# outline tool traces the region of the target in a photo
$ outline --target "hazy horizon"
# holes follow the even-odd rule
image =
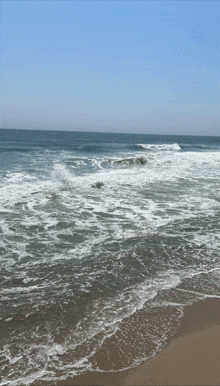
[[[82,133],[87,133],[114,134],[120,134],[125,135],[123,134],[132,135],[139,135],[154,136],[158,136],[163,137],[161,136],[178,137],[220,137],[220,135],[210,135],[206,134],[202,135],[202,134],[198,135],[194,134],[175,134],[157,133],[148,132],[150,133],[143,132],[139,132],[115,131],[102,131],[83,130],[71,130],[47,129],[41,128],[37,129],[19,128],[5,128],[1,127],[0,130],[4,130],[25,131],[37,131],[62,132],[67,133],[71,132]]]

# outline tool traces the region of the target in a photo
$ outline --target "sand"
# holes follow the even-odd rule
[[[207,299],[189,308],[188,309],[182,321],[177,337],[163,350],[154,357],[144,363],[138,369],[130,371],[124,382],[129,385],[220,385],[220,299]]]
[[[166,347],[154,357],[141,364],[138,368],[116,373],[99,373],[93,372],[84,374],[78,377],[57,383],[58,386],[77,385],[220,385],[220,298],[206,298],[206,300],[201,301],[187,308],[175,337],[169,343]]]

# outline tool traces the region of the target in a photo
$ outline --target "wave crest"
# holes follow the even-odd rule
[[[138,156],[140,157],[133,157],[118,159],[113,161],[113,165],[129,166],[138,165],[145,165],[147,161],[143,156]]]
[[[152,151],[180,151],[181,149],[181,147],[176,143],[172,144],[162,144],[158,145],[152,144],[137,144],[137,146],[145,150]]]

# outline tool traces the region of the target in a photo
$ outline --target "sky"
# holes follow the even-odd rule
[[[128,1],[124,0],[72,1],[17,1],[4,0],[1,6],[1,103],[2,107],[1,128],[100,131],[156,134],[205,135],[220,135],[220,1],[176,1]]]

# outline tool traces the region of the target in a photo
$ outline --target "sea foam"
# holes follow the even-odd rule
[[[144,149],[144,150],[155,151],[180,151],[181,149],[181,147],[176,143],[172,144],[157,144],[159,145],[153,144],[137,144],[138,147]]]

